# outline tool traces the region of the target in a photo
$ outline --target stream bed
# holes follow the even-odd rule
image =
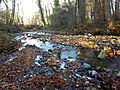
[[[50,41],[50,42],[43,39],[45,39],[44,36],[48,36],[49,37],[53,35],[48,33],[28,32],[24,32],[23,35],[17,36],[15,38],[16,40],[20,40],[23,44],[22,47],[19,48],[20,51],[21,49],[25,48],[26,45],[34,45],[39,48],[40,48],[44,51],[49,51],[49,50],[51,51],[58,48],[62,48],[60,55],[61,58],[59,59],[66,59],[70,61],[76,61],[78,60],[82,62],[82,60],[86,59],[87,61],[87,63],[91,64],[93,66],[98,67],[103,65],[103,67],[111,69],[117,69],[119,72],[120,68],[119,61],[120,61],[119,59],[107,60],[106,59],[102,60],[98,59],[97,56],[96,52],[92,51],[94,50],[86,49],[82,49],[78,47],[75,50],[73,46],[69,46],[57,44],[56,43],[55,41]],[[77,55],[78,52],[82,53],[80,54],[82,55]],[[40,34],[40,36],[43,35],[43,37],[39,37]],[[67,57],[71,56],[71,58],[69,58]],[[114,62],[112,61],[114,60]],[[116,62],[116,66],[115,64]]]
[[[106,78],[109,77],[109,75],[118,77],[120,76],[120,59],[106,60],[108,59],[101,60],[97,58],[98,54],[93,50],[91,50],[86,48],[82,48],[69,45],[59,44],[55,41],[50,40],[53,35],[54,38],[54,35],[48,33],[34,32],[25,32],[20,35],[15,37],[15,39],[22,42],[23,43],[19,49],[19,51],[23,50],[24,49],[28,46],[31,48],[35,47],[39,49],[38,50],[42,51],[42,54],[41,52],[36,54],[34,57],[34,59],[32,63],[31,61],[32,67],[28,69],[26,65],[27,70],[24,74],[19,77],[22,81],[23,82],[30,81],[28,80],[33,79],[33,77],[37,75],[45,76],[51,77],[58,74],[58,71],[62,77],[61,81],[62,80],[64,76],[65,83],[67,80],[69,84],[66,86],[64,87],[66,88],[57,87],[55,88],[60,88],[61,90],[65,89],[74,90],[72,89],[78,90],[78,88],[81,89],[88,89],[86,90],[95,89],[93,90],[97,89],[114,88],[107,84],[106,83],[106,79],[103,78],[102,76],[106,75]],[[5,60],[5,64],[12,62],[17,56],[12,56],[12,54],[6,62]],[[41,84],[36,88],[41,87],[43,88],[41,85],[45,85]],[[116,79],[116,81],[117,83],[120,79],[118,79],[120,78]],[[45,86],[44,88],[45,89],[49,89]],[[79,81],[79,78],[81,80],[81,84]],[[86,85],[82,85],[83,82]]]

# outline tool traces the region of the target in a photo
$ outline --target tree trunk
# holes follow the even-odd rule
[[[2,1],[3,0],[0,0],[0,5]]]
[[[101,21],[106,21],[106,9],[105,11],[106,7],[106,4],[107,0],[102,0],[102,15],[101,13],[99,14],[103,17],[101,17]]]
[[[74,26],[76,26],[76,0],[74,0],[73,3],[74,7],[73,5],[73,9],[74,21]]]
[[[47,23],[49,26],[49,20],[48,11],[46,7],[45,6],[46,15]]]
[[[10,24],[9,23],[9,16],[10,18],[9,11],[8,4],[8,0],[6,0],[6,25]]]
[[[110,4],[110,0],[106,0],[105,4],[106,6],[106,19],[108,24],[108,28],[112,28],[113,23],[112,25],[111,22],[112,24],[111,15],[111,9]]]
[[[113,0],[111,0],[111,7],[113,15],[114,15],[114,11],[115,13],[113,5]]]
[[[76,24],[79,25],[80,24],[79,15],[79,7],[80,9],[79,4],[79,0],[76,0]]]
[[[43,23],[46,28],[46,24],[44,16],[43,10],[41,6],[41,0],[38,0],[38,5],[41,17]]]
[[[107,0],[98,0],[98,6],[97,4],[98,14],[98,21],[101,22],[106,21],[105,10],[106,6],[105,5],[105,1]]]
[[[120,18],[119,13],[119,0],[115,0],[115,12],[114,17],[115,15],[115,21],[119,21],[119,16]]]
[[[79,22],[80,24],[84,24],[86,21],[85,17],[86,15],[86,1],[84,0],[79,1],[79,0],[78,1],[78,8],[79,18]]]
[[[0,5],[2,1],[3,0],[0,0]]]
[[[81,8],[81,4],[79,0],[78,1],[78,12],[79,24],[81,24],[81,12],[82,14]]]
[[[66,3],[66,0],[64,0],[64,3]]]
[[[55,8],[58,8],[60,6],[59,1],[60,0],[54,0],[54,4]]]
[[[9,23],[9,19],[10,17],[9,13],[8,0],[5,1],[3,0],[4,3],[6,8],[6,16],[5,14],[6,20],[6,25],[10,24]]]
[[[110,4],[110,0],[106,0],[106,17],[107,21],[110,21],[111,19],[111,11]]]
[[[82,10],[81,9],[82,13],[81,12],[82,16],[81,14],[82,18],[81,19],[83,24],[85,24],[85,20],[86,12],[86,1],[84,0],[82,0],[82,8],[81,6]]]
[[[95,0],[95,4],[94,11],[94,22],[97,22],[97,12],[98,14],[97,10],[98,12],[97,4],[98,6],[98,2],[97,1],[99,0]]]
[[[20,23],[19,11],[19,4],[17,3],[18,10],[17,11],[17,25],[21,24]]]
[[[71,5],[71,1],[69,0],[68,1],[69,5]]]
[[[12,30],[13,26],[13,24],[15,13],[15,0],[13,0],[12,3],[12,15],[10,19],[10,23],[9,26],[10,32],[14,31]]]

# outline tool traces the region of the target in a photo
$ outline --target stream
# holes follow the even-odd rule
[[[62,48],[61,54],[60,55],[61,59],[66,59],[70,61],[76,61],[78,60],[82,62],[83,59],[85,59],[89,62],[86,63],[88,63],[95,67],[103,67],[111,69],[117,69],[119,71],[120,69],[119,60],[114,60],[114,63],[111,59],[110,61],[106,60],[101,60],[97,59],[97,55],[96,52],[92,51],[94,50],[84,49],[80,49],[78,46],[77,49],[73,49],[75,48],[72,46],[68,46],[57,44],[51,41],[52,42],[47,41],[43,41],[44,37],[39,37],[39,35],[51,36],[53,35],[48,33],[34,32],[23,32],[23,35],[17,36],[14,38],[17,40],[19,40],[23,43],[22,47],[19,48],[20,51],[21,49],[25,48],[26,45],[34,45],[39,48],[40,48],[44,51],[53,50],[58,48]],[[82,54],[78,56],[77,53],[79,52]],[[67,57],[69,56],[73,57],[70,59]],[[64,64],[65,64],[64,62],[63,65],[61,65],[62,68]]]
[[[30,45],[35,46],[39,48],[44,52],[49,52],[53,53],[53,57],[58,58],[60,61],[61,59],[60,65],[51,67],[50,68],[46,66],[41,71],[39,67],[40,67],[45,63],[49,62],[50,60],[43,55],[40,54],[35,56],[36,57],[34,61],[35,69],[30,69],[26,74],[27,76],[28,74],[31,78],[39,73],[39,74],[48,75],[53,75],[59,71],[65,72],[66,71],[70,68],[72,68],[77,66],[75,66],[76,62],[78,67],[76,68],[78,69],[74,69],[70,71],[77,76],[76,77],[86,78],[86,79],[90,80],[96,77],[92,77],[99,73],[104,72],[102,71],[109,73],[111,75],[119,76],[120,66],[120,61],[119,59],[113,60],[106,60],[108,59],[103,60],[99,60],[97,57],[98,54],[94,51],[89,49],[82,48],[82,49],[79,47],[74,48],[73,46],[64,45],[60,44],[57,44],[56,41],[49,41],[49,37],[54,36],[54,35],[48,33],[34,32],[25,32],[20,35],[15,37],[15,39],[22,42],[23,43],[21,47],[20,46],[19,51],[25,48],[26,48],[27,45]],[[10,56],[10,59],[5,62],[6,63],[10,62],[11,61],[15,58],[17,58],[14,56]],[[57,50],[57,53],[54,53],[55,52],[53,51]],[[22,80],[25,81],[26,79]],[[80,55],[77,54],[80,53]],[[44,60],[46,61],[41,61]],[[79,67],[81,68],[78,68]]]

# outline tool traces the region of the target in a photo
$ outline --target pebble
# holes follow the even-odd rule
[[[120,76],[120,70],[117,74],[117,76]]]
[[[92,76],[96,75],[98,73],[94,70],[92,70],[91,74],[92,72]]]
[[[86,81],[85,84],[89,84],[89,81]]]
[[[73,76],[69,75],[70,78]]]
[[[93,86],[92,90],[96,90],[95,86],[94,88]]]
[[[38,62],[35,62],[36,65],[41,66]]]
[[[86,63],[84,63],[83,66],[85,68],[91,68],[91,65],[90,65]]]
[[[96,67],[97,72],[98,71],[101,70],[101,69],[100,65],[99,67]]]
[[[105,68],[102,69],[106,72],[110,72],[110,70]]]
[[[77,55],[76,58],[78,60],[83,60],[84,58],[79,55]]]
[[[75,75],[78,77],[80,77],[82,76],[76,73]]]
[[[33,77],[33,75],[30,75],[30,77]]]
[[[87,79],[91,80],[92,78],[91,77],[87,77]]]
[[[79,84],[76,84],[76,87],[79,87]]]

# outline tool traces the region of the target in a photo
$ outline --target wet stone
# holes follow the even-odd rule
[[[117,74],[117,76],[119,76],[120,78],[120,70]]]
[[[104,71],[108,73],[110,72],[110,70],[106,68],[103,68]]]
[[[78,60],[84,60],[84,58],[79,55],[77,55],[76,58]]]
[[[85,64],[84,62],[83,67],[87,69],[92,67],[91,66],[91,65],[86,63]]]
[[[101,67],[99,66],[95,68],[97,69],[95,70],[100,71],[101,69]]]
[[[95,75],[98,73],[94,70],[91,71],[93,77]]]

